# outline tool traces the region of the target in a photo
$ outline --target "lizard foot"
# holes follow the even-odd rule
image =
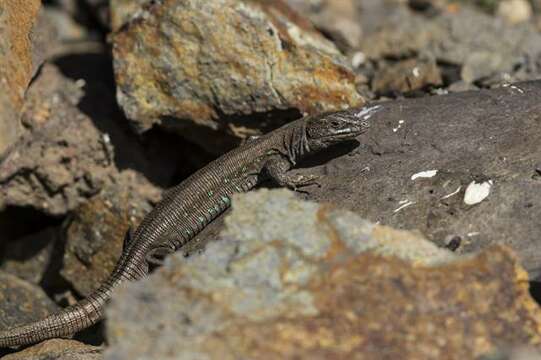
[[[288,178],[285,184],[287,187],[294,191],[299,192],[305,192],[298,189],[300,189],[300,188],[313,185],[317,185],[319,187],[321,186],[318,180],[321,176],[313,175],[299,175],[292,177]]]
[[[148,263],[155,266],[162,266],[166,257],[167,256],[175,252],[175,250],[169,246],[165,245],[161,245],[153,248],[148,251],[145,258]]]

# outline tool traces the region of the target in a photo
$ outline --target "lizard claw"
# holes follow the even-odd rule
[[[320,177],[321,176],[313,175],[299,175],[287,180],[286,186],[294,191],[302,193],[308,193],[305,191],[299,190],[300,188],[313,185],[318,185],[316,186],[321,187],[321,184],[317,181]]]

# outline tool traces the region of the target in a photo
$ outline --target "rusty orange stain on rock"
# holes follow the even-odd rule
[[[0,88],[5,89],[0,96],[0,108],[2,112],[0,116],[0,154],[13,143],[21,132],[21,126],[19,122],[20,111],[23,105],[24,94],[33,74],[32,40],[31,36],[42,2],[38,0],[13,0],[11,1],[3,1],[0,5]]]
[[[291,109],[309,113],[327,111],[362,104],[364,99],[356,92],[354,74],[347,67],[345,59],[334,46],[313,28],[296,17],[292,11],[288,11],[284,2],[246,1],[221,0],[219,4],[214,2],[182,2],[166,0],[161,4],[143,9],[144,15],[123,27],[113,36],[116,80],[119,101],[125,112],[138,129],[145,131],[165,117],[170,118],[169,125],[179,124],[176,128],[181,132],[186,123],[203,125],[213,129],[225,129],[232,117]],[[255,119],[251,124],[254,130],[261,126]]]
[[[8,92],[11,96],[14,103],[19,107],[22,105],[22,98],[26,87],[31,79],[32,71],[31,42],[30,35],[42,3],[38,0],[10,0],[12,1],[3,2],[0,14],[0,22],[6,24],[2,27],[0,47],[5,61],[0,68],[0,74],[7,82],[9,88],[16,91]]]
[[[293,358],[420,359],[473,359],[494,349],[500,344],[528,344],[540,346],[541,312],[529,293],[525,273],[510,250],[502,246],[495,246],[474,257],[439,267],[419,267],[393,257],[383,257],[367,253],[348,259],[339,265],[335,265],[323,276],[316,276],[308,287],[315,298],[319,315],[272,319],[261,323],[243,321],[211,335],[206,339],[208,354],[228,353],[227,348],[234,348],[236,354],[249,358],[264,356],[269,359]]]

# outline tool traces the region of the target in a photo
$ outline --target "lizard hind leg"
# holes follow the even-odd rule
[[[152,247],[146,254],[145,258],[148,264],[153,268],[158,266],[162,266],[164,262],[166,257],[176,251],[176,247],[171,239],[165,237],[164,241],[160,242]]]

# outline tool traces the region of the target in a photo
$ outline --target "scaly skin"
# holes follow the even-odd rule
[[[377,110],[376,106],[371,108],[355,109],[300,119],[249,142],[215,160],[192,175],[179,185],[169,190],[158,204],[144,219],[133,235],[126,240],[122,256],[107,281],[88,297],[58,313],[36,322],[0,332],[0,348],[26,345],[57,337],[67,337],[95,323],[103,317],[103,309],[113,289],[123,282],[136,280],[148,275],[148,262],[159,262],[160,258],[178,249],[192,239],[215,218],[229,207],[231,194],[248,191],[265,179],[270,178],[279,184],[293,189],[314,183],[315,177],[294,177],[287,173],[298,160],[310,153],[319,151],[333,144],[354,138],[366,130],[370,113]]]

